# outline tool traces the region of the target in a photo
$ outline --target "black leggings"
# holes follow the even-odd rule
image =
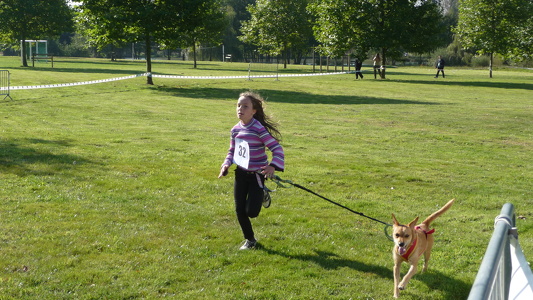
[[[379,74],[380,78],[382,78],[382,75],[381,66],[374,65],[374,75],[375,79],[377,78],[377,74]]]
[[[264,177],[254,172],[248,172],[238,168],[235,171],[234,195],[236,215],[240,225],[245,239],[251,240],[255,240],[254,234],[250,218],[254,218],[258,216],[261,210],[263,198],[263,189],[259,184],[258,179],[263,186],[264,182]]]

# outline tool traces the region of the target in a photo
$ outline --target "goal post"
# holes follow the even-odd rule
[[[274,57],[270,57],[262,59],[259,59],[255,61],[251,61],[248,66],[248,80],[252,80],[252,78],[275,78],[275,80],[279,80],[279,67],[280,61],[279,57],[275,56]]]
[[[48,57],[48,41],[46,40],[24,40],[26,41],[21,40],[21,49],[23,45],[23,42],[26,43],[26,57],[28,58],[37,57],[35,58],[42,57]],[[23,55],[22,53],[21,51],[21,55]]]

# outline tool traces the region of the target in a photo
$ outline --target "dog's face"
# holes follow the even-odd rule
[[[415,230],[414,228],[419,218],[417,217],[407,225],[401,225],[396,219],[394,214],[392,214],[393,222],[393,238],[395,245],[398,249],[398,253],[401,255],[405,254],[406,250],[411,244],[414,238]]]

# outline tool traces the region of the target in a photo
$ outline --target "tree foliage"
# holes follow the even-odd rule
[[[141,42],[145,44],[146,66],[146,72],[150,75],[152,71],[151,56],[151,50],[152,42],[156,42],[166,45],[174,45],[177,40],[185,43],[205,39],[213,35],[213,30],[222,30],[208,25],[209,21],[207,14],[211,13],[214,6],[215,0],[85,0],[81,6],[80,20],[83,24],[86,32],[99,49],[109,44],[120,45],[133,42]],[[153,84],[152,77],[147,75],[147,84]]]
[[[518,59],[520,61],[528,60],[529,59],[533,59],[533,18],[530,16],[533,16],[533,2],[530,2],[529,11],[530,11],[529,15],[530,17],[524,22],[524,26],[520,26],[517,30],[517,38],[515,47],[511,50],[511,57]]]
[[[461,0],[459,8],[459,21],[455,31],[458,34],[463,46],[473,49],[480,54],[489,54],[491,57],[491,67],[493,54],[497,53],[506,57],[513,55],[532,56],[532,35],[533,31],[532,27],[531,16],[533,12],[531,0]],[[492,77],[492,68],[490,68],[490,77]]]
[[[313,28],[316,39],[322,44],[317,48],[321,54],[334,57],[338,57],[344,55],[348,50],[355,49],[356,55],[361,59],[368,54],[370,44],[367,35],[372,24],[371,15],[373,8],[372,4],[367,1],[341,0],[324,0],[315,2],[310,7],[317,18],[316,22]]]
[[[250,20],[244,21],[241,28],[242,36],[239,38],[244,42],[258,46],[260,53],[274,55],[285,54],[289,48],[296,49],[306,47],[309,40],[312,36],[311,20],[311,16],[307,9],[307,0],[257,0],[254,5],[249,5],[247,8],[251,16]]]
[[[26,40],[37,39],[43,39],[57,36],[66,31],[73,30],[73,12],[65,0],[49,0],[45,1],[39,0],[2,0],[0,3],[0,36],[3,42],[8,44],[15,45],[22,41],[21,57],[22,65],[27,67]]]
[[[313,10],[317,16],[317,21],[315,27],[315,35],[322,44],[322,50],[327,54],[339,55],[351,49],[357,49],[357,53],[364,53],[368,49],[377,49],[381,54],[383,66],[387,63],[387,58],[397,58],[405,52],[423,53],[432,51],[439,47],[444,45],[443,32],[447,29],[443,24],[443,17],[436,2],[428,0],[322,0],[312,5]],[[384,71],[382,77],[386,77]]]
[[[222,34],[228,25],[229,21],[227,14],[226,7],[218,0],[210,0],[208,1],[195,1],[199,4],[188,6],[183,18],[181,22],[182,26],[178,30],[168,27],[165,30],[166,34],[165,43],[170,47],[192,47],[193,51],[194,68],[197,68],[196,51],[196,47],[201,43],[220,45],[223,38]]]
[[[241,25],[243,21],[250,19],[250,13],[246,9],[247,6],[255,3],[255,0],[225,0],[227,4],[227,14],[229,25],[226,29],[224,37],[224,46],[227,53],[232,53],[233,57],[237,59],[242,59],[241,53],[242,54],[247,51],[250,46],[243,43],[238,39],[242,34],[241,29]]]

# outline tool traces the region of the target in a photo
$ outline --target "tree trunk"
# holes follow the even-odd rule
[[[386,79],[386,60],[386,54],[387,50],[388,49],[384,48],[382,50],[382,57],[380,69],[381,69],[380,73],[381,79]]]
[[[26,54],[27,54],[26,40],[24,39],[22,40],[21,41],[22,46],[21,53],[21,63],[23,67],[28,67]]]
[[[492,74],[493,58],[493,53],[490,53],[489,71],[489,77],[492,78]]]
[[[193,63],[194,67],[192,68],[196,69],[197,68],[197,64],[196,49],[196,43],[197,42],[193,41]]]
[[[287,62],[288,58],[287,51],[288,53],[287,48],[285,43],[282,52],[284,67],[284,69],[287,69]]]
[[[146,66],[147,80],[147,84],[152,85],[153,85],[152,72],[151,52],[151,39],[149,34],[146,34],[145,43],[146,43],[145,47],[146,57]]]
[[[378,5],[378,14],[377,16],[379,25],[378,32],[384,29],[385,27],[385,19],[387,14],[385,8],[385,4],[386,0],[380,0],[377,5]],[[386,48],[381,48],[382,52],[381,59],[381,64],[379,67],[379,74],[381,79],[385,79],[385,69],[382,67],[386,65]]]

